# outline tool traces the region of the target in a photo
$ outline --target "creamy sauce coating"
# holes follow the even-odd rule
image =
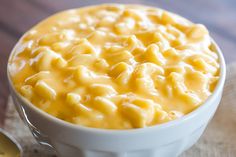
[[[112,129],[124,129],[141,128],[167,122],[183,116],[199,107],[213,92],[218,79],[219,71],[219,65],[218,56],[212,47],[212,43],[207,29],[202,24],[195,24],[175,14],[156,8],[138,5],[129,5],[107,4],[65,11],[54,15],[41,22],[27,32],[18,43],[9,62],[9,72],[15,88],[23,96],[34,105],[46,112],[60,119],[76,124],[90,127]]]

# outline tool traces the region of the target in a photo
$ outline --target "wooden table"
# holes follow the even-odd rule
[[[208,27],[212,35],[222,49],[227,63],[236,61],[236,38],[236,0],[163,0],[119,0],[115,1],[109,0],[48,0],[0,0],[0,126],[3,126],[4,114],[9,93],[6,74],[6,67],[8,56],[15,43],[19,39],[22,34],[38,22],[48,16],[54,13],[62,10],[94,4],[115,2],[116,3],[132,3],[143,4],[160,7],[177,13],[195,22],[202,23]]]

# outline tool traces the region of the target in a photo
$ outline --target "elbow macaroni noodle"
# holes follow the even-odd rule
[[[90,127],[112,129],[123,129],[140,128],[163,123],[179,118],[199,107],[213,92],[218,79],[219,71],[219,64],[218,57],[212,46],[211,39],[207,30],[203,25],[192,23],[179,16],[160,9],[136,5],[127,5],[109,4],[65,11],[52,16],[38,24],[25,34],[18,43],[9,62],[9,72],[14,85],[17,91],[35,106],[60,119],[76,124]]]

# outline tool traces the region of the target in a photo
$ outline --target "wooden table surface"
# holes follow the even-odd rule
[[[227,62],[228,63],[236,61],[236,0],[116,0],[77,0],[0,0],[0,126],[3,126],[4,114],[9,93],[6,74],[6,65],[9,54],[14,45],[22,34],[38,22],[48,16],[56,12],[66,9],[101,3],[109,3],[113,2],[118,3],[132,3],[143,4],[160,7],[179,14],[195,22],[205,24],[213,37],[221,47]]]

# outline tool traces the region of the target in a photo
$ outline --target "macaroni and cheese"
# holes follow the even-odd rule
[[[181,117],[199,107],[213,92],[218,79],[219,71],[219,65],[218,56],[214,49],[207,29],[202,24],[195,24],[175,14],[156,8],[138,5],[105,4],[101,5],[69,10],[56,14],[41,22],[26,33],[17,44],[9,61],[9,68],[10,76],[16,90],[31,103],[46,112],[60,119],[76,124],[90,127],[112,129],[122,129],[141,128],[167,122]]]

